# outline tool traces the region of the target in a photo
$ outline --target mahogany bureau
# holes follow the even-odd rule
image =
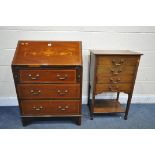
[[[88,104],[90,111],[90,116],[92,120],[94,115],[94,114],[111,113],[125,113],[124,119],[127,119],[128,114],[131,101],[135,82],[137,72],[140,59],[140,58],[142,54],[136,52],[120,50],[119,51],[97,50],[93,50],[91,51],[90,52],[90,69],[88,95]],[[117,93],[117,98],[115,99],[96,99],[98,94],[106,93],[107,92],[113,92]],[[128,98],[126,108],[124,109],[121,105],[119,101],[119,96],[120,92],[124,92],[124,93],[128,94]]]
[[[82,47],[81,42],[77,41],[19,41],[16,50],[12,63],[12,70],[16,89],[20,110],[22,122],[24,126],[28,124],[30,120],[35,118],[56,117],[73,117],[76,121],[77,124],[81,125],[81,113],[82,91],[82,57],[81,53]]]

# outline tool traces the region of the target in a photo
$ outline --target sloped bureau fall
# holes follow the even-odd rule
[[[82,124],[81,123],[81,113],[82,91],[82,57],[81,53],[82,47],[81,42],[77,41],[19,41],[16,50],[12,63],[12,70],[18,99],[20,110],[22,122],[24,126],[28,124],[31,120],[36,118],[55,117],[73,117],[78,125]]]

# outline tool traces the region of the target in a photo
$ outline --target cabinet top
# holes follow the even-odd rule
[[[82,47],[82,43],[79,41],[18,41],[18,42],[16,50],[12,63],[12,65],[31,65],[35,66],[42,65],[53,65],[57,66],[64,65],[82,65],[82,52],[81,54]]]
[[[91,54],[92,53],[95,55],[144,55],[141,53],[128,50],[91,50]]]

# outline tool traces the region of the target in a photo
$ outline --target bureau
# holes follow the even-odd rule
[[[118,51],[114,50],[115,51],[107,50],[94,50],[90,51],[90,65],[89,78],[88,99],[88,105],[90,112],[90,116],[92,120],[95,114],[110,113],[125,113],[124,117],[125,121],[127,118],[131,102],[134,86],[138,68],[139,64],[140,58],[142,54],[136,52],[121,50]],[[120,104],[119,99],[120,92],[126,93],[128,95],[127,104],[125,108]],[[116,93],[117,97],[113,99],[105,99],[100,96],[103,99],[98,99],[97,96],[107,92],[108,93]]]
[[[80,41],[19,41],[17,45],[16,51],[12,63],[12,69],[15,85],[18,100],[20,109],[21,119],[24,126],[34,119],[39,118],[44,119],[48,117],[72,117],[76,122],[79,126],[81,123],[81,119],[82,85],[82,54],[81,56],[82,45]]]

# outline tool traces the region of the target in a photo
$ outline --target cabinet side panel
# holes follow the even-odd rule
[[[90,99],[92,99],[94,93],[94,89],[95,75],[95,55],[91,53],[90,56]]]

